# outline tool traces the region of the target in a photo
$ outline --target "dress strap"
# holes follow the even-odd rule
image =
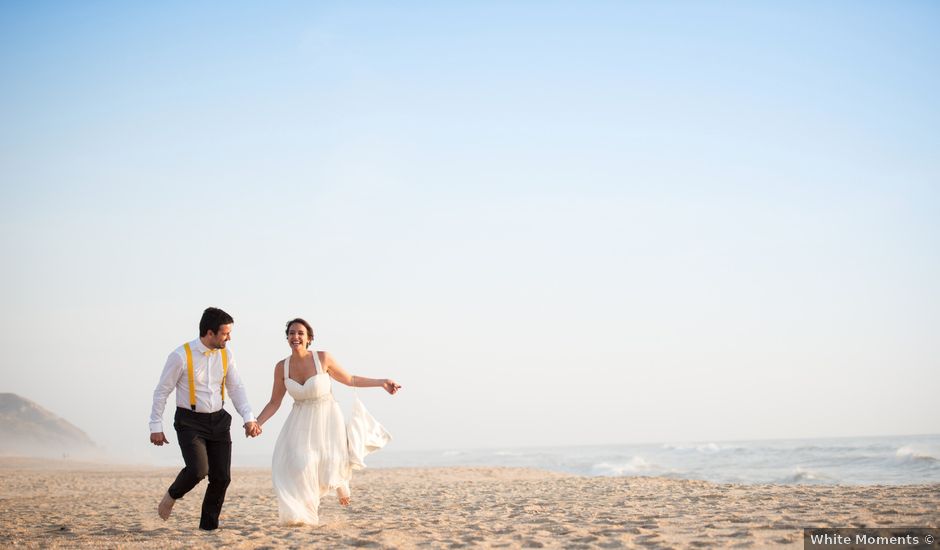
[[[288,356],[284,361],[284,377],[285,383],[289,376],[289,370],[290,356]]]
[[[315,366],[316,374],[322,374],[323,372],[321,364],[319,359],[319,355],[318,352],[314,350],[312,353]]]

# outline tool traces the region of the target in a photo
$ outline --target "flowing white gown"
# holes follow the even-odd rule
[[[357,400],[350,425],[350,440],[356,442],[351,456],[343,414],[337,402],[333,399],[330,376],[322,370],[317,351],[313,353],[316,373],[301,384],[289,377],[289,357],[283,361],[286,390],[294,400],[293,407],[277,439],[272,460],[272,482],[278,499],[280,522],[287,524],[319,524],[318,509],[321,497],[342,488],[348,493],[352,470],[362,468],[361,455],[380,448],[390,439],[387,432],[368,414]]]

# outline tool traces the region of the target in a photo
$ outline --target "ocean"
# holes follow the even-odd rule
[[[940,435],[907,436],[684,443],[480,449],[444,449],[436,451],[395,451],[394,442],[388,447],[366,458],[368,467],[417,467],[484,466],[528,467],[587,476],[659,476],[672,478],[703,480],[722,483],[759,484],[881,484],[890,485],[940,483]]]

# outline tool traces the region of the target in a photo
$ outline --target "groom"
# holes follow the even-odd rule
[[[153,403],[150,421],[150,442],[159,447],[169,443],[164,434],[162,419],[167,397],[176,388],[176,408],[174,425],[185,465],[167,491],[158,507],[159,516],[165,520],[169,517],[174,503],[208,475],[208,485],[203,501],[199,528],[205,530],[218,529],[219,515],[230,480],[231,440],[230,429],[231,415],[223,409],[226,391],[244,422],[246,436],[256,437],[262,432],[250,408],[244,387],[236,369],[234,360],[225,345],[230,340],[234,319],[221,309],[210,307],[204,311],[199,325],[200,337],[184,344],[170,353],[153,395]]]

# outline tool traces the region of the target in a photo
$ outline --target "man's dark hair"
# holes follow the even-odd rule
[[[217,333],[222,325],[234,323],[234,319],[227,313],[219,308],[211,307],[204,310],[199,326],[200,333],[200,337],[206,336],[209,331]]]

